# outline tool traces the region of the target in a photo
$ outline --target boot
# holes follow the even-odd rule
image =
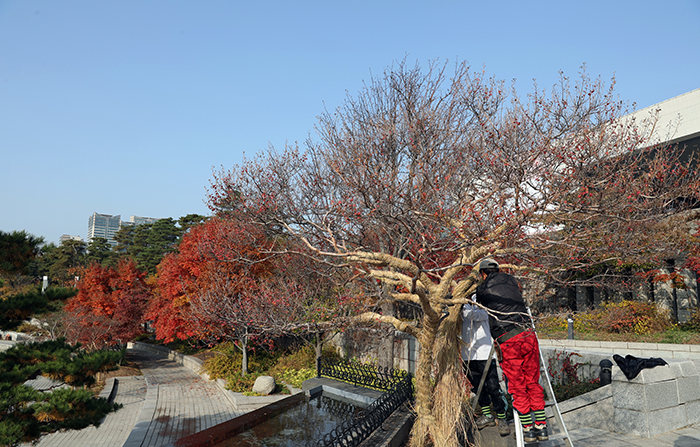
[[[496,425],[496,423],[495,418],[491,415],[482,415],[475,421],[476,427],[480,430],[487,426],[492,426]]]
[[[529,426],[527,427],[523,427],[523,441],[527,443],[532,443],[537,441],[537,436],[535,430],[533,426]]]
[[[510,434],[510,430],[508,422],[505,418],[497,418],[496,422],[498,427],[498,429],[500,436],[507,436]]]
[[[538,441],[545,441],[549,439],[547,425],[545,424],[540,425],[536,424],[534,429],[535,435]]]

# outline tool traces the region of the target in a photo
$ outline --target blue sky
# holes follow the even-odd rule
[[[405,57],[424,66],[431,60],[464,61],[498,79],[515,80],[519,95],[527,94],[535,78],[540,87],[550,88],[561,71],[574,78],[584,62],[590,74],[608,80],[615,75],[619,97],[642,108],[700,87],[700,0],[534,1],[303,1],[222,1],[130,0],[110,1],[0,0],[0,231],[23,230],[57,244],[61,233],[86,237],[88,218],[93,212],[123,216],[178,217],[191,213],[209,214],[204,202],[213,168],[230,168],[271,145],[278,147],[313,136],[317,114],[340,105],[347,93],[356,94],[364,81]]]

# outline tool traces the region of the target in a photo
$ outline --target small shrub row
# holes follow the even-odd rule
[[[572,357],[576,356],[580,357],[580,354],[572,352],[565,353],[556,350],[554,356],[548,359],[548,372],[550,376],[552,384],[552,389],[556,397],[559,402],[584,394],[600,387],[600,378],[581,378],[578,371],[579,367],[586,365],[590,365],[590,362],[583,363],[572,360]]]
[[[610,333],[628,333],[642,335],[662,332],[674,327],[668,312],[660,308],[654,303],[631,301],[625,300],[620,302],[603,303],[599,309],[586,312],[581,312],[573,314],[574,328],[575,333],[585,333],[599,331]],[[538,332],[547,333],[567,331],[567,315],[547,315],[538,318],[536,322]],[[697,321],[700,328],[700,316]]]

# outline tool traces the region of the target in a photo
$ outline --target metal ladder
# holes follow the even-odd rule
[[[573,447],[572,441],[562,418],[560,410],[554,394],[549,376],[541,349],[539,349],[540,369],[540,380],[547,395],[545,402],[545,409],[550,408],[552,409],[558,430],[556,434],[551,433],[552,424],[548,424],[549,436],[549,440],[538,442],[542,445],[556,445],[552,442],[563,438],[566,447]],[[513,410],[516,441],[516,447],[525,447],[522,425],[521,425],[518,413],[515,409]],[[534,325],[534,321],[529,307],[528,312],[532,325],[532,329],[537,337]],[[529,443],[526,445],[536,445],[537,443]]]

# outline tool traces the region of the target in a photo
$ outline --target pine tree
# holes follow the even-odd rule
[[[121,407],[102,398],[96,398],[91,390],[80,388],[94,383],[94,375],[98,372],[113,369],[123,356],[123,352],[115,351],[101,351],[90,353],[83,352],[78,345],[72,346],[62,339],[46,342],[17,345],[0,354],[0,446],[15,446],[22,442],[31,442],[44,434],[66,429],[79,429],[92,425],[98,425],[106,414]],[[28,380],[34,378],[41,373],[72,386],[68,388],[59,388],[48,392],[38,391],[24,384]]]

